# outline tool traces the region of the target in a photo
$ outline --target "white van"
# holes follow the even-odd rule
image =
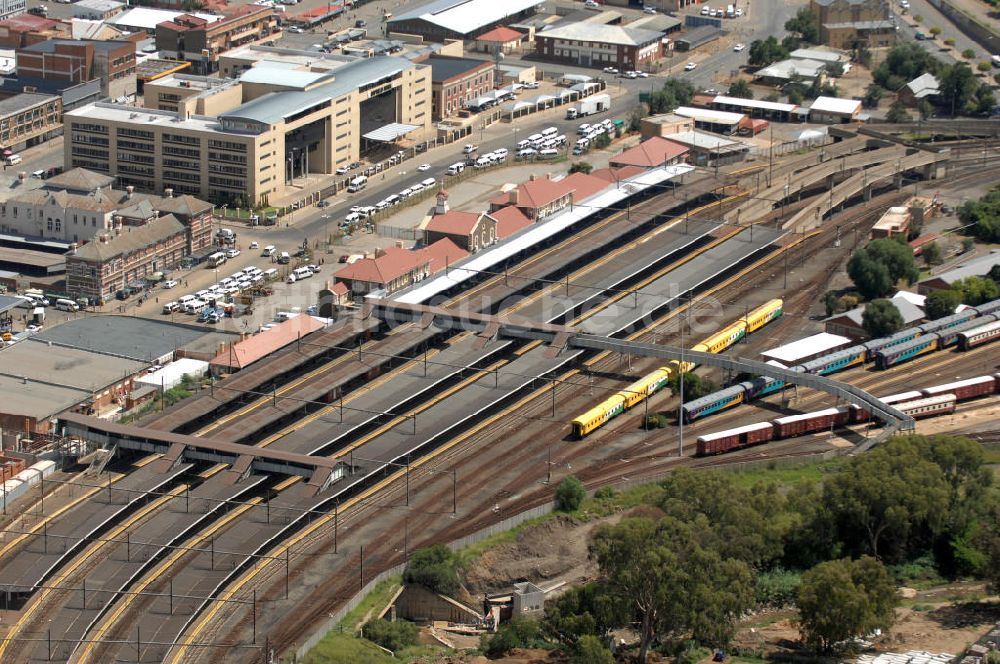
[[[281,252],[278,262],[281,264],[288,264],[290,261],[290,255],[286,252]]]
[[[199,299],[194,299],[189,301],[184,304],[184,309],[186,313],[191,314],[195,314],[200,312],[207,304],[207,303]]]
[[[312,270],[307,267],[299,267],[294,270],[292,274],[294,275],[297,280],[305,279],[310,277],[314,274]]]
[[[428,188],[433,187],[436,183],[436,178],[426,178],[419,183],[424,188]]]
[[[559,153],[557,150],[549,148],[539,151],[538,156],[541,159],[553,159],[557,157]]]
[[[189,295],[184,295],[178,298],[177,302],[182,306],[196,299],[194,295],[187,294]]]
[[[288,284],[292,284],[296,282],[297,280],[296,276],[293,272],[286,277],[285,283]]]
[[[80,308],[78,304],[75,301],[68,299],[61,298],[56,300],[56,309],[62,311],[73,312],[77,312]]]
[[[165,315],[170,314],[178,310],[181,306],[176,302],[169,302],[163,305],[162,313]]]
[[[420,183],[416,183],[411,185],[410,189],[411,195],[419,192],[424,189],[424,185]]]
[[[33,178],[40,179],[44,179],[45,171],[44,169],[40,169],[35,171],[31,173],[31,177]]]
[[[385,200],[390,206],[394,206],[399,204],[402,200],[400,196],[396,194],[389,195]]]
[[[453,164],[448,168],[447,173],[449,175],[456,175],[464,171],[465,163],[459,162],[454,164]]]
[[[518,141],[516,145],[516,149],[520,151],[525,149],[531,146],[531,141],[524,139],[525,140]]]
[[[261,256],[264,257],[269,257],[273,255],[276,251],[276,247],[273,245],[268,245],[264,247]]]
[[[6,160],[7,165],[17,165],[22,163],[22,157],[18,154],[12,154],[7,157]]]
[[[550,127],[543,129],[541,133],[543,137],[549,138],[553,137],[559,133],[557,127]]]
[[[350,180],[347,190],[352,193],[360,191],[364,189],[367,183],[368,179],[367,177],[362,175],[363,176],[358,176]]]
[[[269,281],[277,278],[278,272],[276,268],[269,268],[262,273],[263,278]]]

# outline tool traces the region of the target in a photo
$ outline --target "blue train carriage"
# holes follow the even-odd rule
[[[807,373],[825,375],[837,372],[852,366],[864,364],[868,355],[868,350],[865,345],[856,345],[809,361],[800,365]]]
[[[581,439],[613,418],[624,412],[624,399],[619,392],[571,421],[574,436]]]
[[[980,316],[949,327],[941,330],[937,333],[940,337],[939,348],[943,349],[954,345],[958,343],[960,334],[968,330],[974,329],[988,323],[996,320],[997,316],[990,314],[991,315]]]
[[[883,370],[906,362],[918,356],[938,350],[940,336],[934,332],[916,338],[907,342],[887,347],[876,352],[876,367]]]
[[[770,322],[780,317],[783,313],[783,299],[777,298],[769,301],[750,312],[739,320],[746,326],[746,333],[751,333],[759,329]]]
[[[1000,299],[996,299],[982,304],[975,307],[973,307],[980,316],[984,316],[988,314],[995,314],[1000,316]]]
[[[623,390],[617,393],[623,397],[624,401],[624,407],[628,409],[654,394],[663,388],[667,383],[671,374],[670,368],[662,367],[632,383]]]
[[[971,307],[960,312],[925,323],[916,327],[923,334],[927,334],[933,332],[940,332],[960,325],[977,317],[978,313]]]
[[[745,384],[741,383],[685,403],[681,407],[681,413],[685,423],[690,423],[697,419],[704,417],[741,403],[745,400]]]
[[[866,361],[870,362],[875,360],[876,353],[883,349],[909,342],[920,335],[920,330],[916,327],[907,328],[887,337],[871,340],[862,344],[866,348],[867,352]]]
[[[958,333],[958,346],[960,350],[965,351],[994,341],[1000,337],[1000,322],[990,322]]]

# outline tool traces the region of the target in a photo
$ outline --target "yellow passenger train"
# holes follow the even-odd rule
[[[675,360],[636,381],[571,421],[573,433],[577,438],[582,438],[603,425],[608,421],[653,395],[665,386],[673,375],[681,374],[682,368],[679,361]],[[781,316],[783,311],[783,299],[773,299],[750,312],[722,330],[692,346],[691,351],[719,353],[736,343],[746,335],[759,329],[771,321]],[[689,372],[696,366],[690,362],[684,362],[683,372]]]

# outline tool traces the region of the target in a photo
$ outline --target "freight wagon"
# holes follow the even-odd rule
[[[1000,337],[1000,322],[993,322],[963,331],[958,334],[958,345],[961,351],[965,351],[994,341]]]
[[[836,407],[810,413],[782,417],[773,420],[775,427],[775,437],[780,439],[798,436],[827,429],[831,429],[848,423],[850,416],[850,409],[846,407]]]
[[[980,376],[933,387],[922,390],[923,396],[930,397],[953,393],[957,400],[961,401],[993,393],[998,379],[994,376]]]
[[[770,422],[762,422],[724,431],[704,435],[697,438],[697,455],[702,456],[718,454],[772,440],[774,433],[774,425]]]

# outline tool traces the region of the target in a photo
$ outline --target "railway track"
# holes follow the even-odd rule
[[[187,548],[192,548],[190,546]],[[134,595],[133,594],[133,596],[134,596]]]
[[[457,460],[460,456],[458,452],[454,452],[451,456],[447,456],[442,457],[442,460],[451,461]],[[526,449],[523,457],[516,457],[511,459],[511,461],[517,461],[527,457],[531,455]],[[237,420],[239,416],[236,416],[227,421]],[[344,517],[350,520],[350,517]]]

